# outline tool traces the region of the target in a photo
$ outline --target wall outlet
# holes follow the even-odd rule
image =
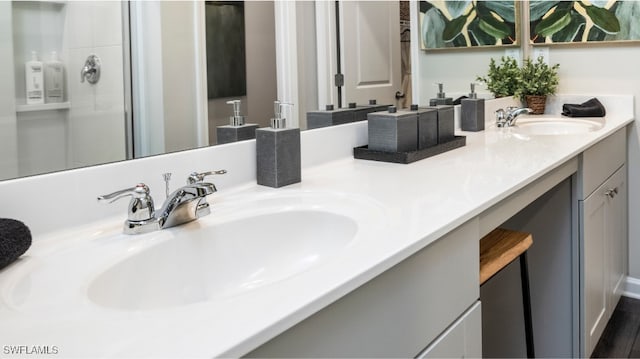
[[[549,48],[547,47],[534,47],[533,50],[532,57],[532,61],[537,61],[538,57],[542,57],[544,62],[548,65],[549,65]]]

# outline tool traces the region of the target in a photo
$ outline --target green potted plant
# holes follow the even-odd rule
[[[514,58],[502,56],[500,65],[497,65],[495,60],[492,58],[490,59],[489,70],[486,77],[482,77],[478,76],[476,80],[485,84],[488,90],[493,94],[495,98],[505,97],[514,95],[518,87],[518,80],[520,72],[517,62]]]
[[[546,102],[546,97],[555,94],[558,86],[558,76],[557,72],[559,64],[551,66],[545,63],[543,57],[539,56],[535,62],[530,59],[525,59],[518,78],[518,86],[515,95],[526,102],[527,106],[533,110],[533,114],[543,114]]]

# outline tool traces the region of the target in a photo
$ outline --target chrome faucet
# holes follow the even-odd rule
[[[124,234],[140,234],[171,227],[195,220],[206,215],[210,214],[210,206],[206,199],[208,195],[215,193],[217,189],[213,183],[203,182],[205,176],[225,174],[227,170],[220,170],[201,173],[194,172],[188,176],[186,185],[169,194],[160,210],[156,213],[150,192],[149,187],[142,183],[134,187],[98,197],[98,201],[110,203],[128,196],[132,196],[128,210],[128,218],[125,222],[124,229]],[[165,174],[164,178],[167,183],[170,177]]]
[[[517,117],[523,114],[529,114],[533,112],[533,110],[529,108],[520,108],[511,106],[506,108],[506,112],[504,109],[499,109],[495,112],[496,114],[496,123],[497,127],[510,127],[516,125]]]

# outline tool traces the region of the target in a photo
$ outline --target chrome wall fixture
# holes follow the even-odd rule
[[[100,77],[101,67],[101,62],[99,57],[94,54],[90,54],[87,58],[83,67],[81,70],[81,82],[85,82],[85,78],[90,84],[95,84],[99,81]]]

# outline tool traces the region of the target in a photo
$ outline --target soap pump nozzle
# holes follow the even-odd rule
[[[477,99],[477,93],[475,91],[475,83],[470,83],[470,92],[468,97],[471,99]]]
[[[271,119],[271,127],[275,129],[281,129],[286,128],[286,119],[282,117],[282,111],[284,106],[293,106],[293,104],[278,101],[274,101],[274,118]]]
[[[245,124],[245,117],[240,115],[240,108],[241,100],[230,100],[225,103],[229,104],[233,106],[233,116],[230,117],[230,125],[233,126],[241,126]]]
[[[438,89],[437,98],[441,98],[441,99],[445,98],[445,95],[443,87],[443,83],[435,83],[438,85]]]

